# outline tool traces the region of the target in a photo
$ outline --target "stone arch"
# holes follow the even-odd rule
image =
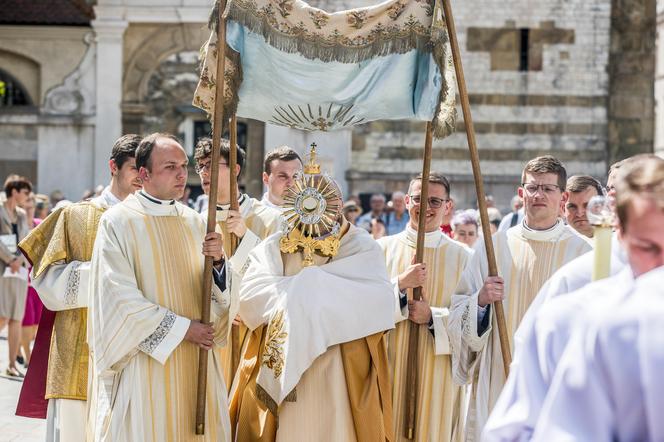
[[[128,55],[123,78],[123,103],[140,103],[147,93],[148,83],[152,74],[167,57],[180,52],[191,51],[198,51],[207,37],[208,32],[206,28],[200,24],[178,24],[174,25],[160,25],[151,29],[146,27],[143,38],[134,52]]]
[[[163,24],[153,25],[131,24],[125,34],[125,62],[123,78],[123,132],[143,133],[162,122],[155,121],[154,104],[150,97],[151,85],[155,81],[154,76],[160,77],[160,70],[175,55],[185,53],[197,53],[208,35],[206,27],[202,24]],[[170,121],[170,125],[160,127],[160,130],[174,130],[177,125]],[[195,65],[191,65],[191,74],[195,75]]]

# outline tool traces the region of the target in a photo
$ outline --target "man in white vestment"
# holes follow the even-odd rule
[[[598,180],[591,176],[587,175],[576,175],[569,178],[566,185],[566,190],[569,196],[564,208],[564,212],[567,223],[579,233],[588,237],[593,237],[594,233],[593,227],[588,220],[587,209],[589,201],[594,197],[604,193],[601,185]]]
[[[482,430],[506,380],[498,332],[490,333],[497,327],[490,303],[503,299],[508,337],[511,348],[515,330],[536,294],[551,275],[564,264],[592,249],[589,242],[561,220],[559,214],[567,196],[565,192],[566,172],[561,162],[550,156],[542,156],[529,161],[522,172],[522,183],[519,189],[519,195],[524,201],[525,216],[522,223],[503,232],[498,232],[492,236],[499,276],[488,276],[488,265],[483,239],[476,242],[473,260],[464,273],[453,297],[448,330],[452,341],[454,380],[459,383],[473,383],[467,422],[466,440],[479,440]]]
[[[322,441],[375,442],[393,440],[390,382],[383,332],[394,327],[395,314],[400,315],[379,246],[366,232],[351,225],[343,219],[341,193],[335,182],[321,173],[312,151],[310,163],[284,198],[288,209],[284,215],[291,223],[288,230],[270,236],[252,251],[249,267],[243,279],[240,294],[240,316],[251,332],[231,394],[231,418],[236,442],[277,441],[281,442]]]
[[[85,426],[88,373],[88,347],[86,341],[86,309],[88,305],[91,256],[100,216],[106,210],[141,188],[141,183],[135,163],[135,152],[141,139],[139,135],[123,135],[113,146],[109,163],[111,181],[99,196],[89,201],[72,204],[53,212],[18,245],[32,264],[32,282],[47,310],[43,313],[39,328],[39,337],[35,342],[34,355],[18,405],[17,414],[33,417],[45,398],[48,402],[46,415],[47,421],[46,441],[76,442],[85,440]]]
[[[235,188],[238,201],[239,210],[230,210],[230,171],[229,167],[230,141],[222,138],[220,142],[220,148],[217,190],[216,219],[218,225],[217,230],[221,233],[224,246],[224,256],[220,264],[221,268],[222,291],[233,290],[233,294],[237,296],[250,252],[258,243],[279,229],[281,222],[281,213],[244,193],[239,193],[239,187]],[[194,157],[204,193],[210,194],[210,167],[212,148],[212,139],[203,137],[197,142]],[[239,324],[238,343],[230,342],[219,350],[226,386],[231,388],[234,371],[232,359],[233,346],[237,344],[239,352],[246,334],[246,328]],[[243,170],[246,156],[244,150],[237,145],[237,160],[235,176],[239,177]],[[231,233],[238,239],[237,249],[231,255]],[[206,221],[209,207],[201,214]]]
[[[385,254],[388,273],[392,280],[395,296],[408,311],[408,321],[400,321],[388,335],[388,354],[393,385],[393,419],[395,427],[395,440],[406,440],[405,431],[406,378],[408,371],[410,322],[422,325],[419,335],[417,403],[414,440],[430,442],[460,440],[464,435],[463,420],[464,388],[453,383],[449,341],[447,326],[451,297],[473,252],[463,244],[452,240],[440,230],[443,218],[452,208],[449,201],[450,187],[447,177],[433,172],[429,177],[423,264],[412,264],[416,249],[422,180],[420,175],[411,181],[405,200],[410,219],[406,229],[395,235],[382,238],[378,241]],[[412,290],[416,287],[423,287],[424,299],[420,301],[412,300]]]
[[[206,233],[205,223],[197,212],[176,201],[182,196],[186,184],[188,159],[183,148],[174,137],[166,134],[152,134],[143,139],[136,152],[136,162],[144,187],[106,212],[101,219],[92,259],[88,336],[93,368],[87,439],[98,441],[173,441],[177,440],[230,441],[226,389],[216,351],[209,352],[205,422],[205,435],[194,435],[198,357],[200,347],[207,350],[225,343],[228,332],[230,299],[223,296],[217,286],[220,277],[216,271],[213,287],[210,324],[200,324],[204,260],[207,255],[220,262],[223,253],[220,233]]]
[[[602,306],[614,305],[621,302],[630,290],[634,275],[650,270],[649,266],[634,267],[629,265],[633,258],[627,256],[632,251],[622,245],[626,236],[631,233],[627,231],[620,242],[614,234],[612,247],[610,277],[592,284],[590,280],[595,253],[591,252],[566,264],[546,283],[531,306],[515,335],[515,351],[509,378],[485,428],[483,439],[489,441],[526,440],[530,438],[562,353],[568,341],[573,325],[595,306],[598,297],[602,296]],[[620,167],[646,161],[664,162],[654,155],[640,155],[623,161],[613,166],[607,185],[614,189]],[[612,198],[616,196],[616,191],[611,191]],[[610,291],[615,293],[611,296],[605,296]],[[619,223],[616,227],[621,230]]]
[[[264,165],[262,177],[263,183],[267,189],[262,198],[261,202],[266,206],[282,211],[284,202],[283,197],[287,189],[292,186],[295,178],[297,174],[302,172],[302,160],[295,150],[287,146],[280,146],[267,153],[264,160]]]
[[[620,221],[620,236],[628,255],[631,269],[635,277],[634,288],[618,302],[609,299],[624,291],[628,284],[616,284],[607,292],[601,294],[603,302],[595,304],[597,308],[587,308],[579,315],[552,381],[535,428],[533,440],[664,440],[664,426],[661,417],[664,393],[661,374],[664,357],[661,337],[664,336],[661,319],[664,309],[663,275],[664,257],[664,231],[661,227],[664,222],[664,161],[653,158],[632,163],[623,167],[616,182],[618,216]]]

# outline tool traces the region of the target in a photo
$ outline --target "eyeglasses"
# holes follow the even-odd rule
[[[442,207],[443,203],[450,201],[450,199],[443,199],[435,197],[429,197],[428,200],[428,206],[435,209]],[[416,205],[420,205],[421,200],[421,196],[419,195],[409,195],[411,199],[412,202]]]
[[[533,196],[537,193],[540,187],[544,195],[552,195],[560,191],[561,188],[557,185],[553,184],[544,184],[526,183],[522,183],[522,187],[528,195]]]
[[[195,167],[195,171],[200,174],[201,173],[205,170],[210,171],[211,169],[211,162],[205,162],[207,163],[197,164]],[[222,165],[228,165],[228,163],[224,162],[220,162],[217,164]]]

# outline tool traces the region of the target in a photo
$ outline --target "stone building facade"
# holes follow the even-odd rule
[[[50,1],[0,0],[0,7],[34,11],[32,22],[20,14],[0,18],[0,79],[9,78],[28,98],[23,105],[0,105],[0,176],[14,171],[31,177],[43,193],[59,188],[74,200],[85,190],[108,180],[107,162],[112,142],[122,133],[164,130],[181,135],[190,153],[196,138],[210,130],[204,115],[189,104],[196,82],[197,53],[208,34],[206,24],[212,0],[56,0]],[[504,208],[520,182],[519,171],[528,159],[548,152],[564,160],[570,173],[589,173],[603,178],[611,161],[638,152],[653,151],[656,0],[542,0],[516,1],[478,0],[471,2],[452,0],[486,188]],[[240,143],[248,149],[248,163],[243,183],[254,196],[261,193],[260,173],[264,151],[285,143],[304,153],[309,142],[317,141],[324,164],[341,183],[347,195],[404,190],[410,177],[420,171],[425,125],[401,121],[380,121],[333,133],[305,133],[240,118]],[[457,134],[434,143],[433,168],[450,176],[459,206],[473,206],[475,198],[463,122],[460,118]],[[331,11],[372,4],[370,0],[311,0],[310,4]],[[70,22],[49,20],[55,6]],[[25,5],[50,4],[50,12]],[[197,184],[192,171],[191,184]]]

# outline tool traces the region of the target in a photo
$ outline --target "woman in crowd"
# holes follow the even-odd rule
[[[478,237],[478,225],[477,216],[474,210],[465,210],[457,213],[453,218],[451,223],[453,234],[453,239],[465,244],[472,248]]]

